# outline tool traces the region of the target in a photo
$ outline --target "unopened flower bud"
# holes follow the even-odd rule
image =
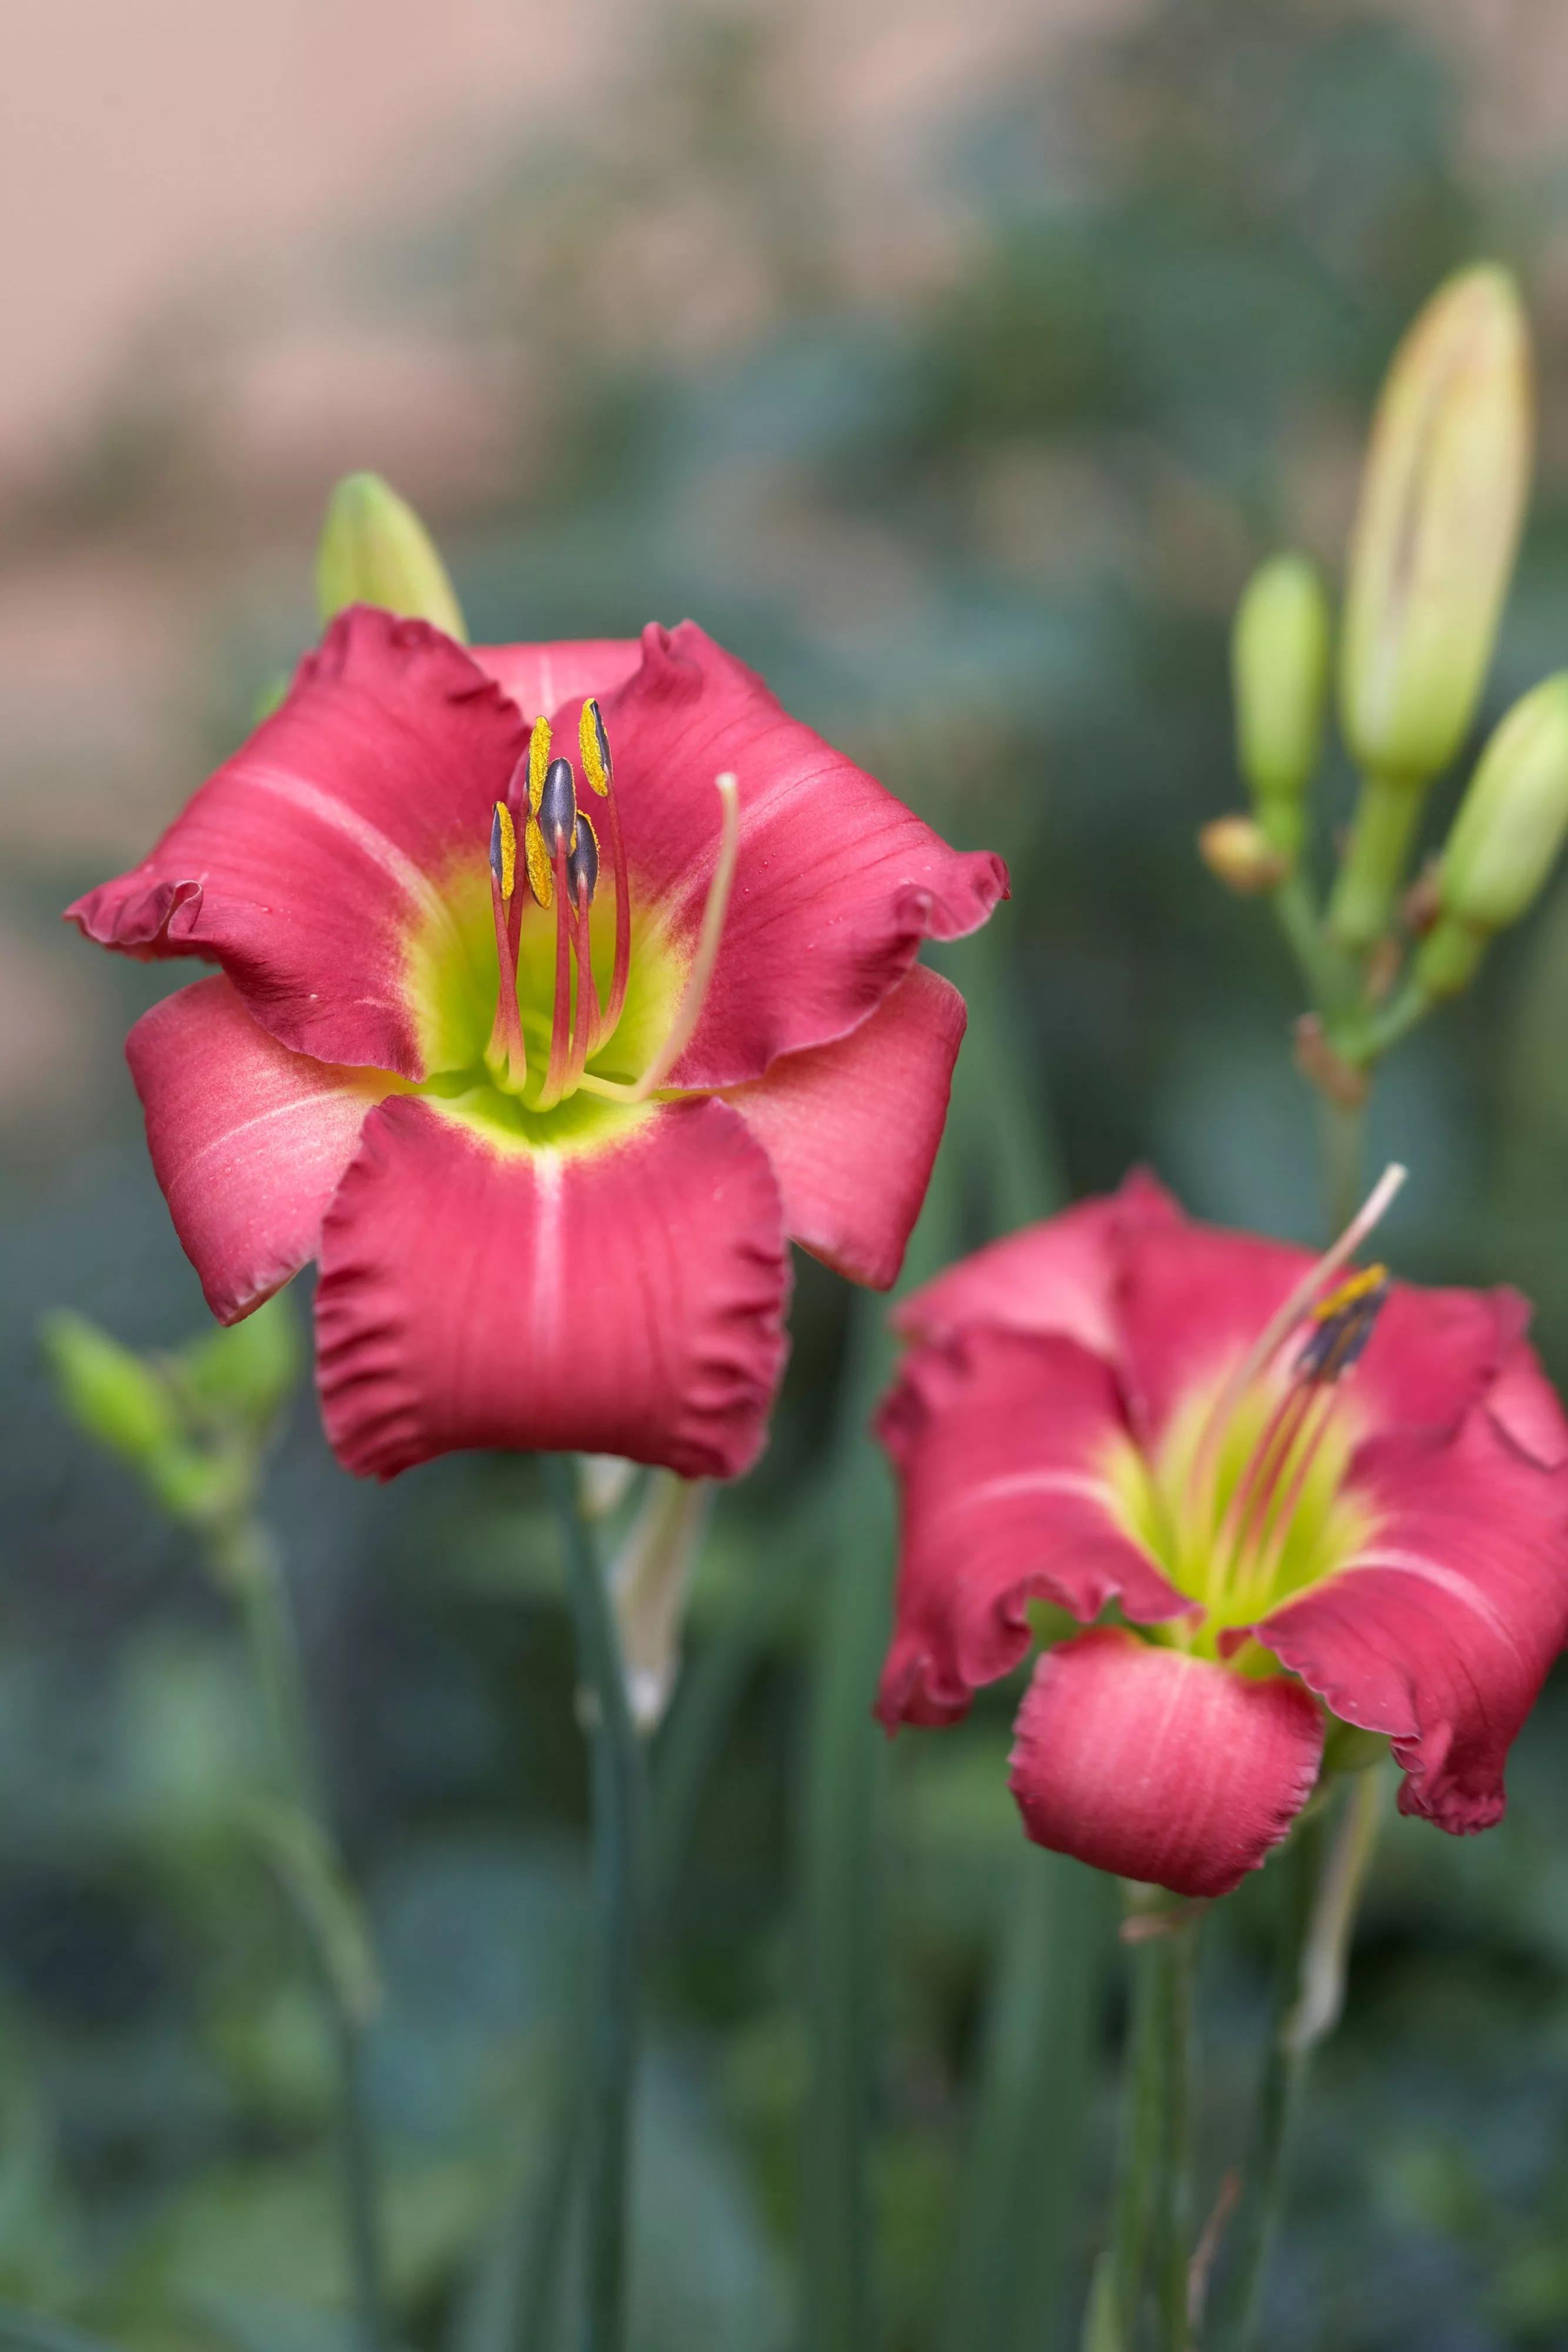
[[[631,1713],[637,1728],[646,1735],[657,1727],[673,1694],[679,1664],[681,1626],[688,1591],[706,1529],[712,1489],[708,1481],[689,1482],[667,1471],[656,1470],[609,1579]]]
[[[1251,817],[1237,814],[1215,820],[1202,828],[1198,836],[1199,852],[1209,870],[1228,887],[1241,895],[1258,895],[1276,886],[1289,871],[1292,859],[1271,843],[1262,825]]]
[[[1424,942],[1416,966],[1417,979],[1431,995],[1452,995],[1468,984],[1491,934],[1519,919],[1545,886],[1568,833],[1568,672],[1556,673],[1515,703],[1498,727],[1482,753],[1444,849],[1437,877],[1439,918]]]
[[[323,625],[345,607],[357,604],[373,604],[403,617],[424,619],[460,642],[466,642],[465,624],[447,572],[429,535],[413,509],[374,473],[362,472],[344,477],[332,493],[319,541],[316,568],[318,604]]]
[[[1238,608],[1232,639],[1232,671],[1239,765],[1255,799],[1260,822],[1274,846],[1292,860],[1299,851],[1304,826],[1301,801],[1315,771],[1320,752],[1327,682],[1329,620],[1326,598],[1316,570],[1302,558],[1288,555],[1273,558],[1253,574]]]
[[[1353,537],[1341,654],[1341,698],[1345,740],[1361,767],[1383,778],[1420,783],[1437,774],[1460,750],[1481,691],[1515,555],[1531,464],[1531,406],[1528,332],[1514,282],[1502,268],[1482,266],[1461,272],[1438,289],[1408,331],[1386,378],[1375,415]]]
[[[299,1378],[303,1361],[297,1320],[290,1297],[280,1291],[235,1325],[214,1329],[183,1350],[178,1366],[184,1389],[204,1407],[219,1414],[266,1425],[275,1416]]]
[[[178,1416],[165,1383],[155,1369],[86,1318],[68,1310],[59,1310],[44,1317],[38,1336],[53,1373],[62,1408],[78,1427],[108,1450],[140,1466],[177,1444],[180,1434]]]

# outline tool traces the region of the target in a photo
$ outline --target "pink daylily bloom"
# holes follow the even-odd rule
[[[1386,1737],[1405,1774],[1400,1806],[1457,1833],[1489,1827],[1503,1811],[1505,1757],[1568,1633],[1568,1423],[1523,1335],[1529,1309],[1514,1293],[1415,1289],[1372,1269],[1314,1290],[1310,1255],[1262,1238],[1195,1224],[1153,1180],[1140,1173],[1121,1189],[979,1252],[913,1296],[895,1318],[910,1346],[878,1424],[903,1483],[904,1527],[896,1622],[877,1708],[887,1727],[956,1720],[978,1686],[1012,1671],[1031,1646],[1030,1601],[1051,1601],[1088,1625],[1113,1603],[1119,1618],[1043,1649],[1018,1716],[1010,1782],[1030,1837],[1098,1866],[1194,1897],[1221,1895],[1261,1864],[1314,1789],[1332,1719]]]
[[[784,711],[758,677],[690,624],[619,640],[467,651],[429,625],[360,606],[338,617],[277,713],[206,782],[142,864],[68,910],[87,937],[137,956],[200,956],[222,968],[146,1013],[127,1041],[157,1175],[214,1314],[233,1322],[318,1258],[318,1373],[329,1437],[350,1469],[387,1476],[445,1450],[476,1446],[610,1452],[695,1475],[735,1475],[756,1456],[781,1367],[790,1237],[862,1283],[891,1283],[931,1171],[966,1015],[956,991],[915,961],[921,943],[977,928],[1008,888],[998,858],[954,853],[879,784]]]

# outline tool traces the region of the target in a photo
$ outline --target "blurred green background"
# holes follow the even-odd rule
[[[1379,6],[1361,0],[1122,0],[1115,7],[630,7],[559,26],[540,11],[455,10],[439,39],[407,7],[131,11],[95,52],[96,8],[76,0],[26,57],[37,345],[0,420],[1,1511],[8,1559],[0,1626],[0,2293],[140,2346],[313,2352],[341,2343],[325,2052],[295,1934],[267,1873],[235,1832],[261,1740],[234,1633],[193,1551],[60,1418],[38,1367],[37,1316],[68,1303],[141,1348],[183,1339],[205,1315],[147,1168],[120,1038],[169,976],[98,956],[57,928],[62,902],[140,854],[312,633],[309,555],[334,476],[378,465],[420,504],[445,548],[476,639],[621,633],[690,613],[960,845],[1000,847],[1015,879],[983,959],[969,1086],[1033,1122],[1064,1190],[1099,1189],[1150,1160],[1199,1213],[1307,1237],[1318,1225],[1312,1104],[1288,1055],[1293,983],[1264,914],[1221,895],[1194,855],[1197,824],[1239,802],[1228,737],[1226,624],[1251,563],[1286,541],[1338,567],[1367,407],[1400,329],[1448,268],[1496,255],[1521,272],[1539,342],[1542,450],[1535,502],[1483,723],[1568,649],[1568,24],[1543,6]],[[559,1570],[529,1465],[452,1459],[371,1492],[334,1469],[302,1393],[270,1475],[340,1814],[389,1982],[373,2050],[405,2340],[474,2352],[549,2149],[564,2013],[576,1971],[584,1787]],[[1469,1845],[1402,1822],[1386,1837],[1359,1940],[1348,2020],[1320,2065],[1266,2336],[1282,2351],[1568,2346],[1568,1685],[1558,1676],[1516,1751],[1505,1827]],[[795,1887],[809,1632],[822,1594],[824,1482],[845,1351],[844,1287],[802,1265],[789,1386],[764,1465],[720,1504],[694,1612],[689,1680],[663,1738],[671,1903],[653,1980],[639,2235],[639,2352],[789,2343],[804,2060]],[[904,1736],[885,1775],[874,2230],[888,2352],[933,2352],[998,1925],[1019,1884],[1003,1689],[959,1733]],[[1560,891],[1385,1072],[1371,1146],[1413,1170],[1387,1247],[1402,1274],[1524,1288],[1549,1364],[1568,1374],[1568,891]],[[1237,2155],[1264,1997],[1268,1885],[1239,1895],[1207,1955],[1205,2193]],[[1108,2168],[1121,1992],[1109,1958],[1094,2014],[1088,2150],[1068,2168],[1070,2276],[1029,2341],[1068,2343]]]

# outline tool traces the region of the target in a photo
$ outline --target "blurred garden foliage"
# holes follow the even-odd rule
[[[1009,1090],[1075,1192],[1151,1160],[1198,1213],[1309,1237],[1317,1229],[1311,1101],[1287,1051],[1293,983],[1270,928],[1201,871],[1195,831],[1235,800],[1226,628],[1250,565],[1287,541],[1338,565],[1366,409],[1398,332],[1444,272],[1480,254],[1521,270],[1539,341],[1545,457],[1483,726],[1568,644],[1567,322],[1561,279],[1568,184],[1473,167],[1455,67],[1404,19],[1350,0],[1168,0],[1014,77],[924,163],[930,232],[862,216],[851,153],[793,106],[767,19],[647,12],[639,104],[530,145],[464,205],[352,257],[353,300],[484,350],[515,404],[516,446],[490,489],[433,512],[476,639],[622,634],[689,612],[962,846],[999,846],[1015,881],[992,938],[946,965],[977,997],[962,1092]],[[134,2346],[319,2352],[340,2342],[329,2069],[288,1912],[238,1824],[263,1742],[232,1629],[185,1533],[161,1526],[127,1475],[64,1425],[37,1367],[37,1317],[68,1305],[139,1348],[184,1340],[204,1312],[144,1162],[128,1082],[115,1080],[120,1140],[40,1171],[23,1145],[6,1192],[3,1507],[10,1556],[0,1671],[0,2293]],[[577,1944],[583,1791],[559,1568],[529,1464],[450,1460],[371,1492],[333,1469],[302,1393],[271,1468],[267,1507],[286,1544],[338,1811],[385,1975],[372,2087],[391,2152],[390,2220],[403,2339],[467,2352],[556,2340],[526,2305]],[[1267,2338],[1281,2352],[1471,2352],[1568,2342],[1568,1694],[1560,1675],[1517,1749],[1508,1823],[1471,1845],[1402,1822],[1385,1839],[1358,1949],[1347,2023],[1322,2063]],[[654,1753],[668,1894],[655,1979],[638,2235],[639,2352],[787,2343],[802,2057],[792,1905],[804,1682],[847,1318],[843,1286],[803,1263],[787,1395],[762,1468],[720,1503],[695,1601],[687,1680]],[[901,1739],[887,1769],[877,2262],[889,2352],[932,2352],[991,1949],[1021,1852],[999,1762],[1015,1696],[1004,1686],[943,1743]],[[1559,892],[1454,1013],[1395,1057],[1375,1103],[1371,1150],[1414,1171],[1389,1250],[1419,1279],[1512,1281],[1536,1299],[1548,1365],[1568,1374],[1568,897]],[[199,394],[156,351],[93,452],[16,529],[198,562],[210,524]],[[209,617],[208,689],[170,806],[244,730],[256,694],[311,633],[308,518]],[[1239,1897],[1205,1964],[1211,2098],[1206,2194],[1239,2147],[1263,1987],[1267,1881]],[[1118,2007],[1108,1970],[1070,2293],[1030,2343],[1070,2342],[1107,2164]],[[6,886],[9,913],[32,923],[117,863],[89,843]],[[186,973],[119,966],[103,982],[128,1013]],[[952,1160],[974,1236],[1001,1213],[958,1145]]]

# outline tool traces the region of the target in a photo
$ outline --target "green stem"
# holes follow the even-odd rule
[[[575,1465],[569,1457],[543,1456],[543,1474],[565,1553],[580,1671],[593,1710],[591,1758],[592,1942],[590,1970],[590,2086],[585,2116],[583,2299],[579,2336],[581,2352],[621,2352],[626,2339],[631,2145],[638,2029],[641,1907],[639,1852],[643,1760],[628,1705],[617,1636],[600,1559],[579,1505]]]
[[[1231,2234],[1231,2260],[1216,2311],[1213,2352],[1249,2352],[1258,2339],[1264,2279],[1284,2203],[1291,2148],[1311,2052],[1337,2021],[1355,1911],[1374,1847],[1382,1797],[1381,1774],[1375,1768],[1345,1776],[1351,1787],[1300,1822],[1280,1864],[1286,1907],[1278,1958],[1275,2001],[1268,2050],[1259,2087],[1242,2192]]]
[[[1354,963],[1341,953],[1324,936],[1310,883],[1298,866],[1286,876],[1269,895],[1276,920],[1291,950],[1312,1003],[1323,1013],[1334,1013],[1354,1003],[1359,981]]]
[[[1385,1003],[1358,1016],[1341,1030],[1331,1032],[1330,1042],[1349,1062],[1364,1070],[1409,1034],[1431,1013],[1437,1000],[1414,975]]]
[[[1365,950],[1386,931],[1427,794],[1422,782],[1369,775],[1364,777],[1350,835],[1331,903],[1329,929],[1333,939],[1352,950]]]
[[[278,1551],[268,1528],[247,1516],[217,1530],[210,1551],[214,1575],[238,1606],[284,1788],[297,1811],[309,1823],[337,1869],[341,1863],[316,1751],[296,1629]],[[383,2352],[390,2341],[377,2168],[365,2086],[364,2019],[346,1996],[337,1956],[318,1930],[308,1906],[299,1914],[312,1942],[319,1979],[329,2014],[338,2077],[338,2116],[344,2190],[344,2220],[361,2352]]]
[[[1152,2287],[1160,2352],[1186,2352],[1189,2243],[1192,2040],[1197,1941],[1202,1914],[1194,1906],[1151,1901],[1141,1889],[1128,1923],[1154,1930],[1138,1937],[1133,1954],[1133,2013],[1124,2083],[1124,2111],[1111,2263],[1116,2341],[1125,2348],[1134,2341],[1146,2288]]]

